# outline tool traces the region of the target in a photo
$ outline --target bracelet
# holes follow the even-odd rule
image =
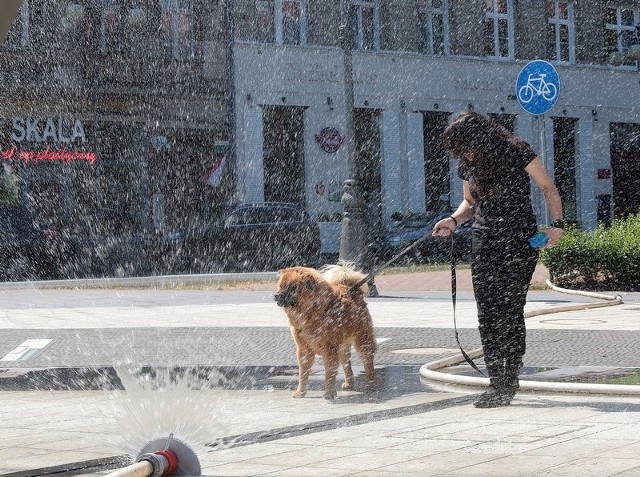
[[[458,226],[458,222],[451,214],[448,218],[452,219],[453,220],[456,227]]]
[[[562,219],[558,219],[554,221],[550,224],[551,229],[552,228],[558,228],[563,229],[565,228],[565,224],[563,220]]]

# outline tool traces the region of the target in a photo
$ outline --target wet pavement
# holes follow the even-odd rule
[[[365,392],[358,359],[353,360],[358,377],[355,391],[339,391],[335,402],[322,400],[324,374],[321,361],[315,364],[307,398],[290,397],[297,380],[294,349],[283,312],[272,302],[273,282],[234,287],[132,289],[115,286],[98,289],[57,289],[0,287],[0,429],[2,454],[0,475],[102,475],[128,464],[147,441],[173,432],[194,448],[202,466],[202,475],[223,476],[272,475],[276,476],[321,475],[519,476],[640,475],[639,403],[637,396],[520,392],[509,407],[482,411],[470,404],[481,389],[424,381],[418,372],[423,364],[457,353],[448,289],[417,275],[377,280],[381,297],[368,299],[381,351],[376,356],[377,392]],[[640,367],[640,294],[622,294],[623,305],[530,317],[523,379],[567,379],[591,373],[614,374]],[[461,342],[468,349],[478,347],[474,300],[463,279],[456,312]],[[599,300],[546,291],[530,291],[527,311]],[[474,374],[467,365],[449,371]]]

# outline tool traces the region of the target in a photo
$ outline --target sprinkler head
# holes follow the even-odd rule
[[[153,471],[148,477],[164,477],[172,474],[177,469],[178,463],[178,458],[171,450],[163,450],[152,453],[146,453],[139,456],[136,460],[136,462],[141,462],[145,461],[150,463]]]
[[[157,438],[147,443],[141,450],[136,462],[143,460],[149,461],[154,468],[154,472],[151,477],[162,477],[170,475],[176,471],[179,475],[190,475],[192,476],[201,475],[201,467],[198,459],[195,453],[186,443],[170,434],[169,438]],[[156,464],[153,459],[164,463],[157,465],[162,467],[162,471],[156,475]]]
[[[171,475],[174,471],[175,472],[178,466],[178,458],[176,454],[172,451],[167,449],[168,450],[161,450],[154,453],[156,455],[162,456],[167,460],[167,465],[165,470],[161,476]]]

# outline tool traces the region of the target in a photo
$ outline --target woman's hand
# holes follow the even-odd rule
[[[551,227],[543,230],[545,234],[549,237],[549,241],[547,243],[543,248],[547,248],[555,246],[560,240],[564,232],[562,228],[555,227]]]
[[[432,231],[432,236],[437,237],[448,237],[455,230],[456,226],[455,220],[451,216],[441,220],[436,223]]]

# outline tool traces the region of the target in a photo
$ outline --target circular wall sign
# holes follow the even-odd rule
[[[320,133],[315,135],[315,140],[322,150],[328,153],[335,153],[341,146],[345,139],[343,135],[339,131],[339,130],[333,127],[324,127]]]

